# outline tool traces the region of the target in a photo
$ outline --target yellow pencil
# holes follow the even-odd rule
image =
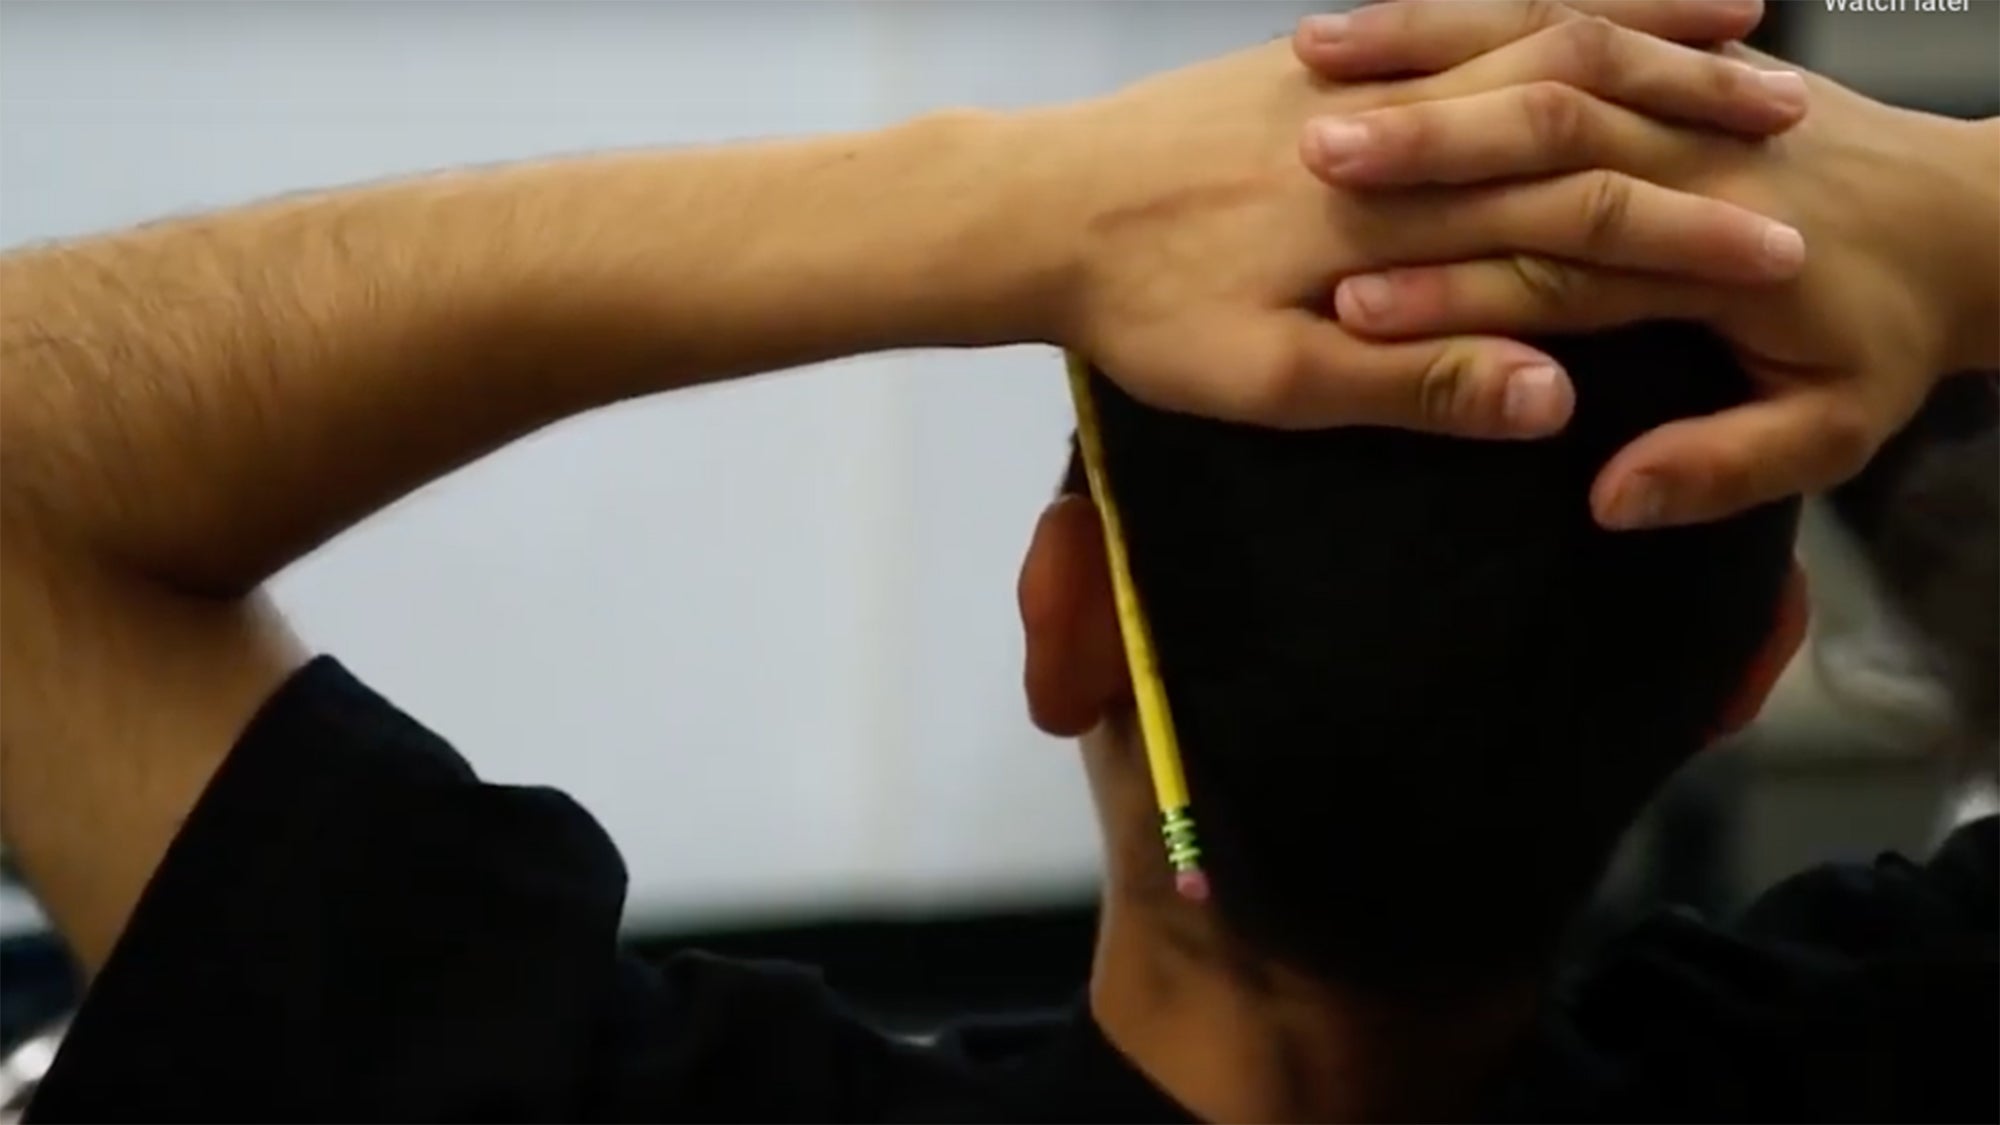
[[[1107,480],[1099,424],[1091,391],[1091,365],[1076,353],[1067,353],[1068,376],[1076,414],[1078,439],[1091,494],[1101,517],[1121,635],[1131,675],[1141,735],[1162,820],[1162,832],[1178,892],[1196,902],[1208,897],[1208,882],[1199,865],[1200,852],[1190,811],[1185,775],[1163,683],[1159,674],[1149,630],[1131,575],[1120,517]]]

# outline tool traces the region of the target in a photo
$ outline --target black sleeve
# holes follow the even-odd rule
[[[1936,956],[1958,947],[1990,952],[2000,930],[2000,818],[1986,817],[1958,828],[1927,863],[1916,863],[1896,853],[1885,853],[1868,865],[1826,865],[1780,883],[1755,902],[1741,920],[1741,930],[1752,936],[1807,943],[1833,954],[1859,960],[1913,955]]]
[[[1592,1102],[1542,1117],[1599,1120],[1993,1121],[2000,1118],[2000,1005],[2000,933],[1996,933],[1996,907],[2000,905],[2000,832],[1992,818],[1960,828],[1927,864],[1888,854],[1869,864],[1830,864],[1793,877],[1762,896],[1734,926],[1716,927],[1685,913],[1662,913],[1612,944],[1582,978],[1566,1016],[1604,1083]]]
[[[361,685],[333,661],[321,658],[296,674],[259,713],[171,847],[76,1019],[30,1113],[34,1120],[555,1120],[742,1115],[825,1119],[849,1108],[846,1087],[864,1083],[882,1054],[880,1041],[840,1014],[809,974],[685,957],[659,971],[621,955],[617,942],[626,873],[615,847],[588,813],[554,790],[484,785],[446,744]]]

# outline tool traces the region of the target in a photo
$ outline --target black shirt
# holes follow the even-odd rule
[[[448,746],[323,658],[296,675],[256,717],[175,841],[81,1010],[31,1110],[35,1120],[698,1120],[1166,1122],[1191,1118],[1108,1045],[1082,1007],[1041,1020],[959,1027],[921,1046],[878,1033],[854,1015],[807,969],[686,954],[654,967],[622,954],[617,940],[626,876],[616,848],[586,812],[553,790],[484,785]],[[1895,858],[1804,874],[1770,893],[1729,931],[1669,913],[1630,932],[1560,990],[1494,1116],[1522,1120],[1996,1119],[2000,1016],[1996,947],[1996,827],[1991,819],[1961,830],[1927,866]]]

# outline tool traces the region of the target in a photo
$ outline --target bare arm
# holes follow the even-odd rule
[[[1138,394],[1165,405],[1293,425],[1365,420],[1492,435],[1532,432],[1503,407],[1510,377],[1549,362],[1527,346],[1492,337],[1370,344],[1300,307],[1337,276],[1368,265],[1524,250],[1757,283],[1765,218],[1665,191],[1639,198],[1618,230],[1588,220],[1588,176],[1467,189],[1463,198],[1379,203],[1329,195],[1298,163],[1295,136],[1309,116],[1394,99],[1394,88],[1321,86],[1275,43],[1144,83],[1101,101],[1024,115],[949,114],[860,135],[667,153],[636,153],[453,175],[290,200],[12,255],[0,263],[0,823],[29,877],[86,965],[101,965],[178,826],[255,711],[303,656],[254,591],[288,563],[394,498],[535,428],[625,397],[882,348],[1043,341],[1084,348]],[[1562,77],[1532,53],[1481,81],[1498,85]],[[1495,178],[1573,164],[1576,155],[1535,150]],[[1690,51],[1675,87],[1724,90]],[[1561,401],[1529,422],[1560,424]],[[1453,95],[1449,74],[1423,96]]]
[[[4,260],[0,449],[4,448],[4,824],[28,874],[87,963],[98,964],[182,816],[255,709],[302,657],[265,606],[244,597],[292,560],[403,493],[518,436],[563,417],[632,395],[898,344],[968,344],[1028,335],[1035,296],[1055,289],[1055,256],[1042,257],[998,190],[1024,181],[1005,172],[1000,119],[954,115],[872,134],[669,154],[647,153],[435,178],[301,199],[11,256]]]
[[[1057,263],[992,195],[1008,183],[1002,119],[965,116],[926,120],[877,134],[665,154],[645,153],[456,175],[280,203],[11,257],[4,261],[5,433],[9,497],[88,551],[185,593],[238,596],[343,527],[412,488],[542,424],[629,396],[895,345],[969,344],[1025,337],[1027,298],[1050,290]]]

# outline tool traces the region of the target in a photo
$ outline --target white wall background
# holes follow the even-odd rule
[[[440,483],[362,527],[281,579],[278,597],[304,635],[456,742],[489,779],[560,785],[593,809],[623,847],[633,875],[632,923],[700,924],[770,910],[931,906],[1083,886],[1093,877],[1095,836],[1074,756],[1027,724],[1021,697],[1012,577],[1032,519],[1059,476],[1069,416],[1054,356],[1020,349],[980,354],[910,353],[639,404],[551,431]],[[1013,106],[1104,91],[1132,77],[1285,32],[1311,4],[1216,0],[510,3],[25,3],[0,5],[0,245],[74,234],[316,186],[570,151],[866,127],[947,103]]]

